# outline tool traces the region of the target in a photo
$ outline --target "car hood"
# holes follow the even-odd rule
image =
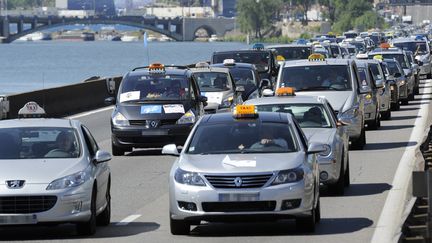
[[[329,143],[330,143],[330,138],[333,137],[336,131],[335,129],[331,128],[304,128],[302,129],[308,140],[310,142]]]
[[[342,111],[342,109],[347,100],[354,92],[352,91],[303,91],[301,92],[297,92],[296,95],[320,96],[324,96],[329,102],[333,108],[337,111]]]
[[[256,173],[277,171],[295,168],[301,165],[304,159],[304,152],[294,152],[292,153],[275,153],[253,154],[226,154],[204,155],[196,155],[182,154],[179,160],[179,167],[184,170],[201,173]]]
[[[52,182],[52,181],[71,174],[84,170],[88,164],[81,163],[76,158],[72,159],[34,159],[12,160],[0,160],[0,185],[4,185],[6,180],[25,180],[25,184],[47,184]]]

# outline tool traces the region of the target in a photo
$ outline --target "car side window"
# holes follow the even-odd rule
[[[197,89],[195,85],[196,81],[195,83],[195,78],[193,77],[191,77],[190,88],[191,86],[191,98],[192,100],[196,100],[197,94]]]
[[[296,120],[293,120],[293,121],[295,125],[295,129],[296,127],[297,133],[298,133],[302,144],[305,150],[306,151],[308,147],[308,143],[306,138],[299,125]]]
[[[327,102],[326,104],[329,109],[331,113],[332,118],[333,116],[334,121],[338,121],[337,115],[330,103]]]
[[[355,84],[356,82],[357,86],[357,87],[361,87],[358,71],[356,66],[354,65],[352,66],[353,76],[352,74],[354,81]]]
[[[88,128],[82,125],[82,131],[84,135],[85,141],[91,156],[94,156],[99,149],[99,148],[95,140],[91,134]]]

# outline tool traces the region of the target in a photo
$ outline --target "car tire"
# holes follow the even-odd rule
[[[413,93],[408,96],[408,100],[411,101],[413,101],[415,99],[414,90]]]
[[[96,232],[97,221],[96,212],[96,200],[97,196],[96,185],[95,185],[92,190],[91,203],[90,207],[91,215],[89,220],[85,222],[81,222],[76,224],[76,230],[79,235],[85,236],[94,235]]]
[[[354,141],[352,141],[351,146],[354,150],[363,150],[364,147],[366,143],[366,139],[365,128],[363,128],[361,132],[361,134],[359,138],[358,138]]]
[[[316,208],[315,205],[311,211],[311,216],[301,217],[296,218],[296,226],[299,231],[313,233],[315,230],[316,223],[318,218],[317,213],[317,209],[320,205],[319,204],[319,198],[317,204]],[[320,217],[320,210],[319,213],[319,219]]]
[[[340,171],[339,173],[339,177],[336,183],[331,185],[329,185],[329,190],[331,193],[331,194],[340,196],[344,195],[345,184],[344,179],[345,181],[344,158],[342,155]]]
[[[171,234],[176,235],[189,235],[190,233],[190,228],[191,224],[188,222],[184,220],[175,220],[170,218],[170,228]]]
[[[345,185],[343,186],[348,187],[350,186],[350,175],[349,160],[349,153],[347,156],[347,161],[346,168],[344,176],[345,176],[344,183]]]
[[[380,126],[380,118],[379,113],[375,113],[377,114],[374,120],[374,121],[369,122],[367,123],[368,125],[369,130],[377,130]]]
[[[111,202],[110,187],[111,181],[109,178],[107,187],[106,196],[107,204],[105,208],[97,217],[97,225],[102,226],[107,226],[110,224],[111,212]]]
[[[118,146],[116,146],[113,142],[112,144],[112,154],[115,156],[123,156],[125,152],[126,151],[122,148]]]
[[[401,102],[402,105],[408,105],[409,104],[409,100],[407,99],[402,99]]]
[[[383,120],[390,120],[391,118],[391,109],[389,108],[388,110],[381,113],[381,116]]]

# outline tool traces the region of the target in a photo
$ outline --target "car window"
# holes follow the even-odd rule
[[[283,56],[285,60],[290,60],[307,59],[311,53],[311,47],[306,46],[304,47],[277,47],[273,49],[277,50],[278,54]]]
[[[80,145],[77,133],[74,128],[48,127],[19,127],[15,128],[0,128],[0,160],[5,159],[16,159],[61,158],[78,158],[81,152]]]
[[[298,122],[301,128],[328,128],[332,127],[329,116],[327,112],[321,104],[267,104],[265,105],[256,105],[258,112],[279,112],[288,113],[292,115]]]
[[[261,72],[268,71],[271,65],[270,51],[256,51],[240,52],[232,51],[234,52],[220,53],[215,53],[213,56],[213,63],[222,63],[227,59],[233,59],[236,61],[234,62],[242,63],[246,63],[255,64],[255,65],[259,72]]]
[[[291,129],[287,129],[288,124],[282,123],[276,123],[266,122],[262,123],[258,121],[245,121],[243,122],[236,122],[228,124],[204,124],[199,126],[194,133],[191,141],[185,153],[194,154],[218,154],[241,153],[285,153],[298,151]]]
[[[121,89],[119,92],[119,103],[126,102],[160,100],[183,100],[190,99],[189,80],[185,76],[177,75],[166,75],[137,75],[129,76],[124,80],[122,82]]]
[[[217,72],[198,72],[193,75],[196,79],[201,92],[214,92],[227,91],[232,89],[231,84],[230,84],[228,79],[229,77],[227,73]]]
[[[349,77],[349,66],[345,65],[312,65],[314,66],[285,67],[282,72],[280,87],[294,87],[297,91],[308,90],[334,90],[341,91],[352,90],[352,86],[351,81]]]
[[[402,42],[398,43],[394,43],[393,45],[399,48],[404,50],[408,50],[414,53],[414,55],[422,55],[427,54],[427,49],[426,42]]]
[[[96,141],[93,137],[91,133],[90,132],[87,127],[83,126],[82,127],[82,131],[84,135],[85,141],[88,148],[89,152],[93,157],[99,149],[99,148]]]

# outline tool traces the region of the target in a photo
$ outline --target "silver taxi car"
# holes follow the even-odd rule
[[[258,112],[281,112],[290,113],[298,122],[303,131],[310,142],[324,142],[327,149],[325,152],[318,154],[318,159],[320,174],[320,183],[327,185],[332,193],[340,195],[344,195],[344,189],[350,185],[349,158],[349,139],[345,124],[341,121],[337,120],[334,110],[324,97],[308,96],[296,96],[292,89],[288,88],[279,88],[275,97],[265,97],[246,101],[245,104],[254,104],[257,108]]]
[[[366,143],[364,99],[362,98],[363,94],[369,93],[371,89],[366,89],[361,87],[358,75],[358,68],[355,60],[351,59],[326,59],[322,54],[311,54],[307,60],[286,61],[280,69],[277,81],[276,88],[285,87],[294,87],[297,95],[324,96],[330,103],[340,118],[349,120],[348,131],[352,147],[356,149],[362,149]],[[263,95],[267,96],[273,92],[264,90]]]
[[[324,144],[308,142],[300,127],[290,114],[269,112],[256,113],[254,106],[237,106],[233,113],[222,113],[207,115],[201,118],[191,133],[181,153],[179,153],[175,144],[166,145],[161,153],[179,156],[172,166],[169,178],[170,212],[170,226],[172,234],[189,234],[191,225],[199,225],[201,221],[222,222],[229,220],[238,220],[249,221],[255,219],[261,220],[265,218],[274,219],[295,218],[300,230],[315,231],[315,223],[320,221],[319,172],[316,154],[327,151]]]
[[[85,235],[95,234],[96,225],[106,226],[110,224],[111,205],[110,186],[111,179],[110,168],[107,162],[112,158],[108,152],[101,151],[88,129],[78,121],[66,119],[20,118],[9,120],[0,120],[0,226],[11,225],[21,225],[75,223],[78,234]],[[41,116],[45,112],[35,102],[28,102],[20,111],[20,115],[30,117]]]

